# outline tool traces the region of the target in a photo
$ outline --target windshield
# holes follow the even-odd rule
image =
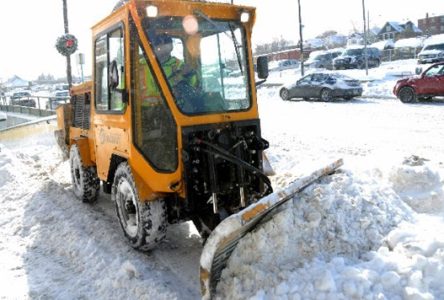
[[[145,31],[157,57],[179,109],[185,114],[200,114],[235,111],[248,109],[251,105],[248,80],[247,55],[246,57],[244,30],[240,23],[233,21],[211,20],[203,14],[198,16],[174,17],[161,17],[154,19],[144,19],[144,26]],[[161,49],[166,42],[170,44],[165,51]]]
[[[343,55],[349,55],[353,56],[358,55],[362,55],[363,53],[363,49],[349,49],[345,51]]]
[[[444,50],[444,44],[436,44],[434,45],[430,45],[426,46],[424,50]]]

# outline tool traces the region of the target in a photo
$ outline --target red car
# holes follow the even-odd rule
[[[392,92],[404,103],[413,103],[419,100],[428,100],[436,96],[444,96],[444,62],[440,62],[432,65],[418,76],[398,80]]]

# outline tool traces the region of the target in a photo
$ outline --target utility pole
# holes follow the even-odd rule
[[[68,21],[67,4],[67,0],[62,0],[63,2],[63,10],[64,24],[64,28],[65,34],[68,34],[69,32]],[[67,66],[66,70],[67,74],[67,81],[70,89],[72,85],[71,62],[70,55],[66,55],[67,62]]]
[[[301,17],[301,9],[300,0],[298,0],[298,4],[299,20],[299,25],[300,43],[300,52],[301,70],[301,76],[304,76],[304,62],[303,45],[303,35],[302,30],[303,32],[303,27]]]
[[[364,41],[364,55],[365,63],[366,75],[368,75],[368,62],[367,45],[367,38],[366,21],[365,4],[365,0],[362,0],[363,16],[364,34],[363,33]]]

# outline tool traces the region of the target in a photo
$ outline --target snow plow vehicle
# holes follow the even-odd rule
[[[200,270],[202,297],[211,298],[227,260],[239,240],[277,207],[303,188],[320,177],[333,172],[342,162],[338,161],[296,182],[283,191],[273,193],[270,181],[263,169],[263,152],[270,145],[262,138],[256,95],[256,82],[251,46],[251,36],[255,15],[255,8],[228,4],[178,0],[153,0],[147,1],[132,0],[123,2],[105,19],[93,27],[93,80],[72,88],[70,102],[57,108],[58,127],[56,134],[58,143],[69,158],[74,193],[84,202],[91,203],[97,199],[100,186],[115,202],[117,215],[124,234],[132,247],[145,251],[153,248],[165,237],[167,224],[191,220],[206,242],[202,253]],[[257,61],[257,77],[263,81],[269,76],[266,57],[259,57]]]

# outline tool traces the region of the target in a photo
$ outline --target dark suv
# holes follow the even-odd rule
[[[29,92],[25,91],[22,91],[18,92],[14,92],[11,96],[10,98],[12,106],[13,105],[26,106],[30,107],[34,107],[37,105],[36,104],[35,100],[31,98],[31,94]]]
[[[333,67],[335,70],[342,69],[361,69],[365,68],[365,48],[362,46],[356,47],[346,49],[342,54],[333,60]],[[378,67],[380,64],[380,52],[377,48],[371,47],[367,47],[367,51],[368,67]]]
[[[404,103],[413,103],[419,100],[428,100],[436,96],[444,96],[444,61],[431,66],[418,76],[406,78],[398,80],[392,92]],[[418,68],[417,73],[421,73],[421,68]]]

